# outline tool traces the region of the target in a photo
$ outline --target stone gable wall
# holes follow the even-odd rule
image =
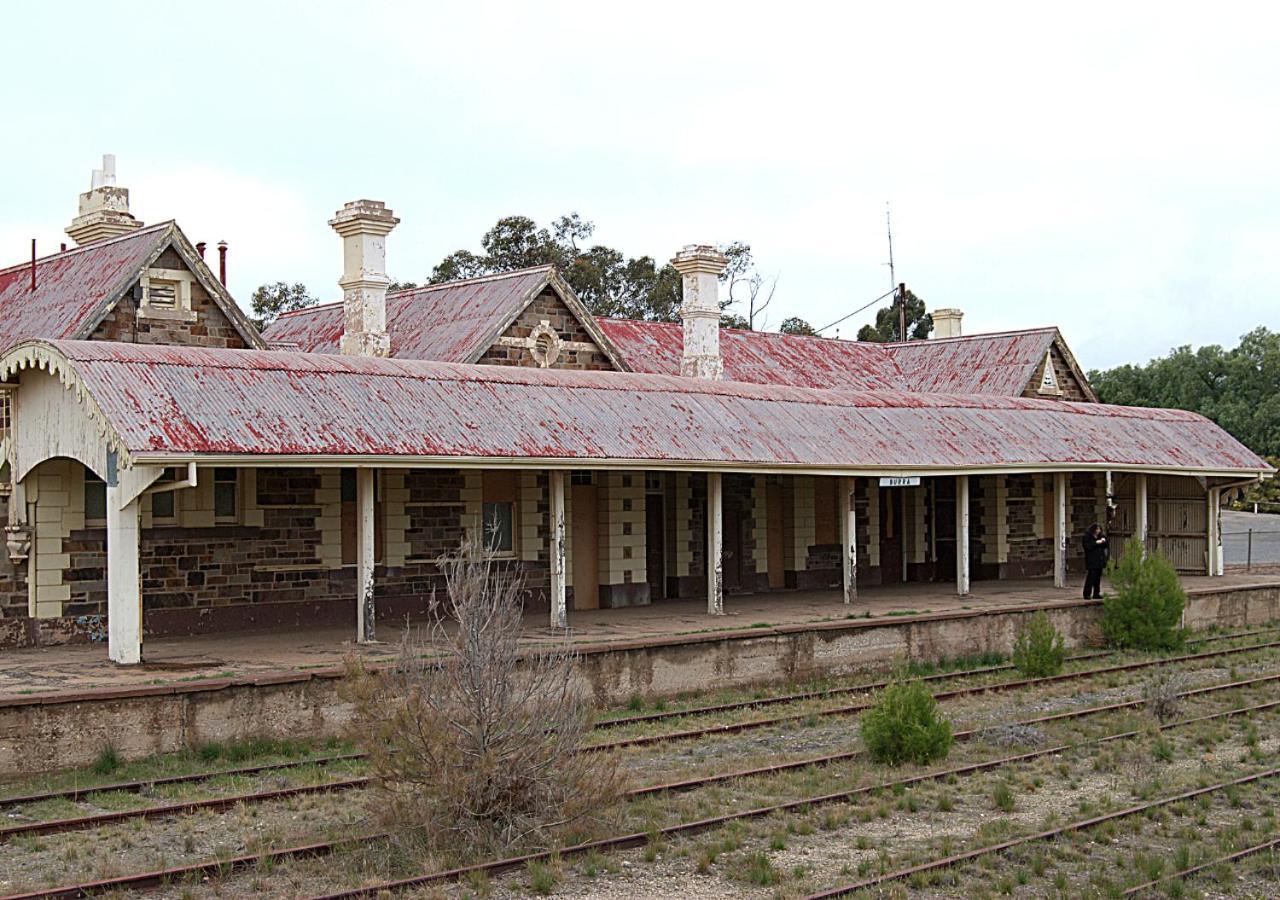
[[[199,282],[193,282],[191,289],[191,309],[197,315],[194,323],[175,319],[147,318],[138,316],[138,302],[129,291],[98,326],[90,339],[133,343],[186,345],[216,348],[247,349],[246,343],[229,319]],[[173,248],[168,248],[155,263],[157,268],[188,269],[181,257]]]
[[[598,347],[581,323],[552,289],[548,288],[529,305],[503,334],[501,338],[477,361],[482,364],[533,367],[539,366],[529,348],[512,343],[528,339],[535,328],[545,321],[565,343],[551,368],[583,370],[613,370],[614,366]]]

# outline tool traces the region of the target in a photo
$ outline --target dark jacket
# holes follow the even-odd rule
[[[1085,555],[1086,569],[1102,569],[1106,567],[1109,557],[1109,543],[1101,532],[1094,537],[1086,533],[1082,539],[1082,543]]]

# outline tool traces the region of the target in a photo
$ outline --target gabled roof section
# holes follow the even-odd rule
[[[387,329],[390,336],[390,357],[461,363],[476,362],[544,289],[550,286],[582,324],[605,355],[621,370],[627,369],[623,359],[566,282],[548,265],[397,292],[387,295]],[[268,342],[295,345],[304,352],[339,353],[343,322],[342,302],[335,302],[283,314],[267,327],[263,335]]]
[[[904,390],[908,387],[896,362],[881,344],[816,337],[722,328],[720,332],[721,353],[724,363],[724,378],[731,381],[801,387],[864,390]],[[598,320],[600,327],[616,346],[633,371],[657,374],[679,375],[683,349],[682,324],[603,318]]]
[[[224,350],[182,346],[38,341],[24,343],[0,357],[0,378],[37,366],[59,377],[83,402],[127,464],[160,464],[177,458],[297,460],[306,463],[376,459],[400,464],[597,465],[821,472],[827,474],[1016,470],[1139,469],[1209,475],[1269,475],[1274,470],[1211,421],[1186,411],[973,395],[934,395],[894,391],[832,391],[624,373],[465,365],[288,352]]]
[[[1051,349],[1056,346],[1087,397],[1096,403],[1096,397],[1057,328],[1047,327],[1033,329],[957,337],[893,343],[883,345],[895,360],[911,390],[924,392],[993,394],[1019,397],[1026,391],[1039,367]]]
[[[170,221],[142,228],[121,236],[81,246],[36,260],[36,289],[31,291],[31,263],[24,263],[0,270],[0,346],[7,347],[28,338],[87,339],[142,274],[171,245],[251,347],[264,347],[259,335],[175,224]]]

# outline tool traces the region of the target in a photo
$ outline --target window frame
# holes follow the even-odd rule
[[[240,469],[235,467],[215,467],[212,471],[212,493],[214,517],[215,524],[238,524],[240,520],[242,496]],[[219,488],[230,486],[232,491],[232,512],[228,514],[219,513]],[[231,477],[225,478],[229,472]]]
[[[85,527],[105,527],[107,510],[106,503],[106,483],[94,473],[86,468],[84,472],[83,495],[84,517]],[[96,495],[96,486],[101,486],[101,504],[102,516],[90,515],[90,492],[93,488]]]

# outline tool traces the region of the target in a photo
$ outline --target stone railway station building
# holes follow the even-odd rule
[[[1078,536],[1091,521],[1107,522],[1116,540],[1137,535],[1189,573],[1222,574],[1219,509],[1223,493],[1275,473],[1213,423],[1189,412],[1101,405],[1057,328],[962,336],[958,311],[937,310],[939,338],[888,345],[720,329],[717,283],[725,261],[712,247],[687,246],[673,259],[684,280],[681,324],[595,319],[554,269],[543,267],[388,294],[384,244],[399,220],[381,202],[349,202],[330,222],[343,241],[342,301],[282,315],[260,335],[175,222],[142,227],[105,166],[68,231],[80,246],[0,270],[0,414],[7,551],[0,560],[0,647],[105,639],[116,663],[140,662],[144,636],[351,623],[364,641],[383,623],[422,613],[441,580],[434,561],[476,532],[524,574],[528,605],[562,627],[579,611],[704,597],[712,616],[739,594],[832,588],[832,603],[856,603],[858,587],[924,581],[951,584],[963,596],[974,579],[1050,578],[1061,585],[1082,563]]]

